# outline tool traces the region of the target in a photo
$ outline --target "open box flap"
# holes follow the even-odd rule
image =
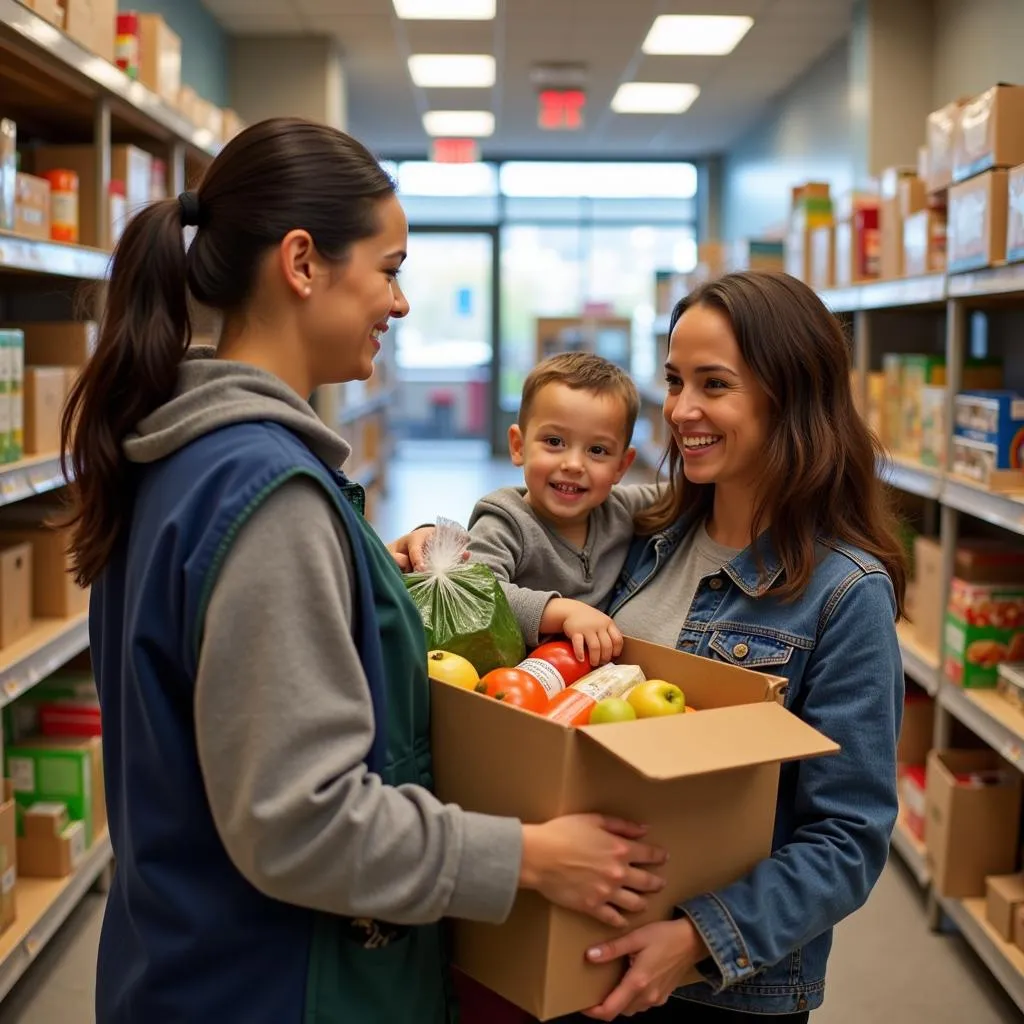
[[[580,732],[651,780],[665,780],[837,753],[838,745],[776,703],[760,703],[628,722],[579,727]]]

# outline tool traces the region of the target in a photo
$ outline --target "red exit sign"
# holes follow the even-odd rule
[[[432,145],[431,158],[433,162],[453,164],[458,163],[475,163],[479,161],[479,149],[475,141],[471,139],[449,139],[441,138],[433,141]]]
[[[586,100],[586,93],[580,89],[544,89],[539,94],[538,126],[545,130],[579,130],[583,123],[583,111]]]

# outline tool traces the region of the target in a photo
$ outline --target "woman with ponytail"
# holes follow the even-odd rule
[[[397,280],[408,229],[391,180],[361,144],[334,129],[295,119],[275,119],[243,131],[214,161],[197,191],[150,206],[132,219],[115,253],[98,347],[68,402],[62,438],[72,482],[72,553],[79,582],[91,586],[90,639],[103,716],[106,790],[116,867],[100,943],[96,1005],[98,1024],[229,1021],[251,1024],[440,1024],[454,1018],[440,918],[503,921],[520,887],[619,926],[662,882],[646,869],[662,860],[633,824],[586,814],[533,826],[444,806],[432,795],[428,681],[422,628],[390,554],[361,516],[362,490],[340,471],[350,447],[319,420],[305,399],[322,385],[369,377],[391,320],[409,312]],[[217,349],[191,348],[189,297],[221,313],[223,326]],[[198,229],[186,251],[182,227]]]

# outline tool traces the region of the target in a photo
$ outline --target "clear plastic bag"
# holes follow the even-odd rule
[[[419,612],[424,625],[429,650],[443,650],[460,655],[470,661],[481,676],[495,668],[516,665],[525,655],[524,640],[501,586],[491,569],[484,564],[464,561],[469,543],[469,534],[458,522],[440,518],[425,551],[425,570],[403,576],[409,593]]]

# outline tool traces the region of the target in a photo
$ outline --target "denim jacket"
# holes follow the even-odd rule
[[[813,1010],[822,1003],[833,926],[864,904],[884,866],[897,813],[896,748],[902,717],[904,677],[894,622],[896,600],[889,576],[878,562],[852,546],[826,541],[819,543],[819,561],[806,591],[797,601],[786,603],[772,595],[783,570],[765,535],[760,544],[766,572],[761,578],[752,549],[744,550],[719,573],[702,578],[676,648],[788,679],[785,707],[842,746],[839,755],[782,765],[772,853],[749,874],[720,891],[696,896],[677,909],[691,919],[713,956],[698,967],[708,982],[677,990],[676,996],[752,1013],[779,1014]],[[694,521],[682,520],[656,536],[635,539],[607,607],[611,615],[639,593],[688,535]]]

